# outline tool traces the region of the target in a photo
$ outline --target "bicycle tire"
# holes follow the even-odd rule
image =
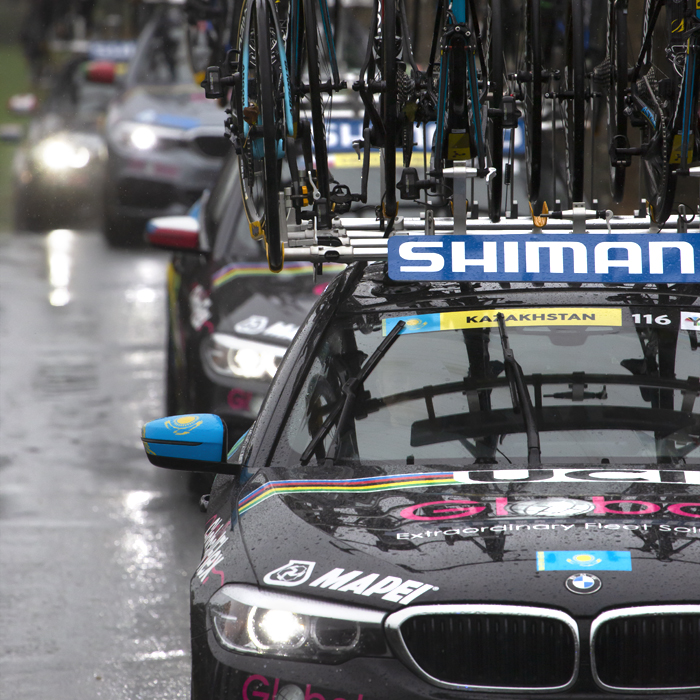
[[[607,122],[608,144],[611,157],[610,168],[610,184],[613,201],[620,203],[624,195],[626,172],[626,167],[613,162],[614,149],[616,144],[623,146],[627,145],[627,117],[625,113],[625,99],[628,86],[627,43],[627,0],[616,0],[609,3],[607,48],[610,74],[607,88]]]
[[[667,220],[671,213],[675,197],[676,179],[672,172],[672,167],[670,163],[670,156],[673,134],[666,115],[659,106],[658,111],[659,116],[657,128],[653,130],[648,124],[642,130],[642,141],[647,145],[642,158],[642,170],[646,193],[646,198],[650,208],[650,216],[655,223],[662,224]],[[655,81],[648,79],[648,74],[645,82],[651,89],[653,99],[657,100]],[[653,69],[650,73],[653,79]]]
[[[308,67],[309,91],[309,100],[311,105],[312,125],[312,131],[316,168],[317,189],[327,204],[325,212],[319,214],[317,221],[318,228],[323,229],[331,228],[332,215],[330,209],[330,174],[328,164],[324,110],[321,88],[321,74],[319,49],[317,41],[317,18],[315,10],[315,0],[303,0],[305,27],[305,36]]]
[[[397,116],[396,112],[397,88],[396,66],[397,62],[396,49],[396,0],[385,0],[383,4],[382,47],[382,76],[385,83],[385,91],[382,96],[382,119],[384,126],[384,197],[383,212],[386,217],[391,218],[395,217],[397,213],[396,184],[396,136]]]
[[[251,0],[242,10],[242,30],[239,34],[239,47],[242,65],[240,89],[237,93],[237,108],[243,135],[239,160],[240,177],[245,211],[253,238],[265,237],[269,268],[274,272],[283,268],[283,250],[280,238],[280,222],[278,196],[280,181],[280,169],[278,128],[284,117],[276,113],[275,102],[276,93],[270,37],[271,25],[267,0]],[[248,116],[246,121],[244,109],[250,108],[258,112]]]
[[[489,204],[489,217],[494,222],[499,222],[501,215],[503,176],[503,106],[504,70],[501,0],[491,0],[490,6],[491,14],[489,26],[488,51],[489,91],[491,95],[490,102],[490,107],[493,111],[487,122],[487,138],[491,161],[491,166],[497,170],[488,182]]]
[[[655,115],[655,119],[645,121],[642,131],[642,140],[644,148],[641,158],[641,165],[646,197],[649,206],[651,219],[659,225],[665,223],[672,211],[675,196],[676,180],[671,154],[675,130],[673,110],[675,109],[677,90],[682,89],[667,53],[668,44],[671,40],[671,25],[684,15],[684,4],[666,5],[664,21],[659,14],[656,22],[651,29],[651,41],[648,54],[648,67],[643,78],[634,86],[639,96],[650,106]],[[662,79],[669,74],[673,77],[670,91],[668,79],[664,80],[667,86],[663,90],[657,80],[657,70]],[[645,5],[645,17],[649,15],[653,6],[648,1]]]
[[[525,31],[525,60],[524,71],[527,75],[524,91],[523,117],[525,132],[525,168],[529,202],[539,205],[541,176],[542,136],[542,52],[540,36],[540,0],[528,0],[524,5],[526,14],[524,23]],[[537,205],[537,213],[541,211]]]
[[[564,118],[566,173],[568,192],[571,203],[584,201],[584,181],[585,109],[585,79],[583,17],[582,0],[569,0],[569,9],[566,26],[565,49],[564,90],[568,94],[564,100]]]

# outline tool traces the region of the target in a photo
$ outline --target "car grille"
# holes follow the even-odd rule
[[[196,137],[193,141],[195,148],[204,155],[212,157],[223,157],[227,154],[231,147],[231,142],[226,136],[215,136],[207,135]]]
[[[578,632],[574,620],[564,613],[536,608],[490,605],[447,605],[443,606],[417,606],[394,613],[387,619],[387,632],[403,661],[426,680],[440,687],[501,690],[550,690],[567,688],[575,681],[578,668]]]
[[[593,668],[597,683],[607,689],[647,690],[700,689],[700,606],[684,606],[680,605],[631,608],[613,611],[601,615],[594,623],[591,629],[593,662]]]

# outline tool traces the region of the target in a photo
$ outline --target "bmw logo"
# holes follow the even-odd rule
[[[588,594],[595,593],[601,589],[602,583],[600,579],[595,575],[584,573],[569,576],[566,580],[565,583],[566,588],[571,592],[577,594]]]

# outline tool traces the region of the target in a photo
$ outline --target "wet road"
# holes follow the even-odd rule
[[[47,698],[51,700],[189,698],[188,581],[200,558],[204,518],[181,475],[152,467],[144,456],[139,437],[142,423],[162,415],[165,321],[165,273],[167,254],[146,250],[110,250],[99,233],[58,231],[47,234],[0,234],[0,698],[16,700]]]

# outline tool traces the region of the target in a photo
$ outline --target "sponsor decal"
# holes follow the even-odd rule
[[[565,308],[540,307],[536,308],[500,309],[496,310],[447,312],[415,316],[387,318],[382,320],[382,334],[387,335],[402,319],[406,324],[400,334],[474,328],[497,327],[497,313],[503,313],[507,324],[514,327],[523,326],[594,326],[617,327],[622,325],[621,309],[601,308],[585,308],[579,307]]]
[[[308,583],[309,587],[328,589],[368,597],[376,595],[385,600],[405,605],[429,591],[438,591],[438,587],[415,580],[407,580],[394,576],[381,577],[377,572],[367,574],[359,570],[346,571],[342,568],[334,568]],[[290,560],[287,564],[266,574],[263,580],[270,585],[290,587],[304,584],[311,578],[316,562],[297,560]]]
[[[693,313],[682,311],[681,314],[681,319],[680,326],[681,330],[700,330],[700,313]]]
[[[619,523],[579,522],[566,524],[560,523],[505,523],[491,525],[467,526],[456,526],[431,530],[422,530],[418,532],[390,532],[397,540],[422,541],[433,541],[443,538],[462,536],[470,537],[479,536],[483,537],[532,531],[568,532],[575,529],[588,531],[595,530],[606,532],[630,531],[647,532],[654,529],[660,532],[672,533],[678,536],[693,539],[700,539],[700,526],[683,526],[660,524],[654,522],[634,523]],[[630,513],[625,513],[621,515],[630,515]]]
[[[700,518],[700,502],[686,502],[657,504],[652,502],[632,499],[618,499],[608,500],[604,497],[594,496],[589,499],[569,499],[547,498],[543,499],[511,502],[508,497],[504,496],[486,502],[471,500],[451,500],[431,501],[406,507],[400,513],[403,518],[414,521],[434,521],[458,519],[470,517],[483,513],[486,517],[569,517],[583,514],[604,515],[643,516],[661,512],[664,507],[666,512],[683,517]]]
[[[220,517],[216,516],[207,529],[205,533],[203,558],[199,566],[196,571],[196,576],[202,583],[206,583],[208,578],[211,573],[215,573],[221,576],[221,586],[224,582],[224,574],[215,568],[224,558],[222,550],[225,543],[228,540],[227,531],[230,526],[230,521],[224,523]]]
[[[269,321],[268,317],[260,315],[253,315],[239,322],[234,325],[234,329],[238,334],[255,335],[262,333],[265,329]]]
[[[227,395],[227,403],[230,408],[235,411],[249,411],[251,401],[254,395],[251,392],[236,388],[232,388]]]
[[[296,586],[306,582],[310,577],[316,562],[300,560],[290,560],[287,564],[266,574],[264,578],[264,582],[270,585],[289,586]]]
[[[291,341],[294,337],[299,327],[298,325],[279,321],[269,325],[269,318],[261,315],[252,315],[246,319],[235,324],[234,329],[237,333],[247,335],[258,335]]]
[[[577,574],[566,578],[565,585],[570,592],[578,594],[591,594],[600,590],[602,586],[602,582],[597,576],[590,574]]]
[[[482,470],[451,472],[424,472],[351,479],[284,480],[267,482],[242,498],[239,503],[239,515],[244,513],[272,496],[299,493],[336,493],[343,492],[356,493],[418,488],[433,486],[459,486],[465,484],[487,484],[519,482],[565,483],[608,482],[662,484],[660,483],[700,485],[700,471],[660,470],[551,469],[508,469],[504,470]]]
[[[337,697],[337,692],[333,691],[327,697],[313,689],[310,684],[306,684],[304,692],[299,686],[289,684],[280,686],[280,678],[269,679],[259,674],[248,676],[243,685],[242,693],[243,700],[347,700],[341,697]],[[363,700],[363,694],[359,694],[356,698],[351,695],[348,700]]]
[[[527,234],[494,235],[488,234],[413,236],[395,236],[388,239],[389,276],[395,280],[511,282],[528,281],[619,283],[696,283],[700,281],[700,234],[659,234],[651,237],[646,234],[575,235],[553,233],[546,236]]]
[[[190,433],[202,424],[203,422],[198,415],[187,415],[185,416],[179,416],[169,419],[164,422],[164,426],[176,435],[186,435]]]
[[[210,311],[212,302],[207,292],[201,285],[197,284],[192,290],[189,295],[190,313],[190,321],[192,326],[196,331],[200,331],[203,326],[211,319],[212,315]]]
[[[603,570],[632,571],[631,553],[627,551],[575,551],[537,551],[536,559],[538,571],[573,570],[586,570],[590,569]]]

